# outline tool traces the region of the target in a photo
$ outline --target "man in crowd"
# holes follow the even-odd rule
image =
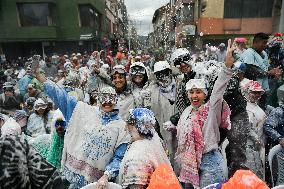
[[[16,110],[20,110],[21,108],[21,103],[23,102],[22,98],[19,93],[15,92],[15,90],[13,84],[10,82],[5,82],[3,86],[4,94],[3,92],[0,96],[0,107],[1,113],[11,115],[13,115]]]
[[[271,69],[269,67],[268,56],[266,52],[264,51],[266,48],[269,37],[267,34],[263,33],[257,33],[254,37],[252,47],[247,49],[242,55],[241,57],[241,61],[246,64],[247,70],[246,68],[245,76],[246,78],[260,82],[263,88],[266,92],[260,102],[260,106],[264,109],[266,109],[266,99],[269,92],[269,88],[268,79],[270,77],[277,77],[281,76],[282,72],[282,70],[278,67]]]

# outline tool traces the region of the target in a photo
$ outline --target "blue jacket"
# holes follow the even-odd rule
[[[278,107],[273,110],[272,110],[265,123],[264,124],[264,131],[269,138],[275,142],[279,143],[278,142],[278,141],[280,138],[284,138],[284,105],[280,105],[280,107]]]

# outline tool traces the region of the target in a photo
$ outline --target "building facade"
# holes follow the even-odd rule
[[[105,28],[105,10],[106,4],[104,0],[0,0],[0,49],[7,59],[11,59],[20,56],[28,56],[33,54],[50,55],[54,52],[65,54],[66,53],[92,51],[100,48],[102,38],[105,34],[107,32]]]
[[[283,0],[205,0],[170,0],[169,3],[170,9],[170,13],[166,15],[169,19],[163,19],[165,20],[169,20],[169,35],[168,39],[171,44],[177,34],[181,32],[186,36],[183,41],[183,45],[190,48],[196,48],[201,49],[205,43],[209,43],[216,46],[222,42],[227,42],[228,38],[241,37],[239,36],[250,38],[256,33],[263,32],[270,34],[275,33],[280,31],[284,24],[283,12]],[[156,17],[155,13],[153,17],[154,19]],[[154,26],[154,33],[156,31]]]

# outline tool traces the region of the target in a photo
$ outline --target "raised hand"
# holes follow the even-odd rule
[[[233,67],[235,61],[233,55],[233,51],[237,49],[236,48],[235,45],[234,47],[232,42],[231,39],[228,40],[228,45],[225,59],[225,63],[226,67],[231,68],[232,68],[232,65]]]

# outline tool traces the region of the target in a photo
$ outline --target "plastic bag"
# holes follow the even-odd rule
[[[151,177],[151,179],[149,185],[147,189],[182,189],[178,180],[176,176],[171,167],[166,164],[164,164],[157,167]]]
[[[252,171],[248,170],[238,170],[228,182],[222,185],[222,189],[269,189],[269,188],[264,181],[263,181],[255,175]]]

